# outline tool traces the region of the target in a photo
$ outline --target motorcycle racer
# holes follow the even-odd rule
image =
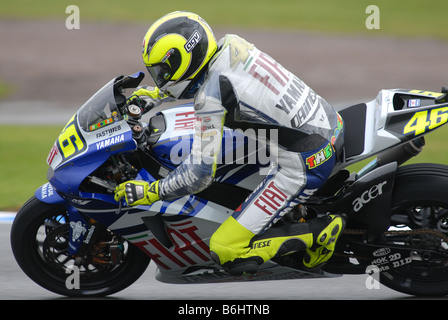
[[[115,192],[115,201],[124,197],[129,205],[151,204],[160,200],[167,200],[200,192],[211,184],[215,175],[218,155],[220,151],[224,126],[234,129],[276,130],[278,139],[269,139],[269,149],[278,151],[275,160],[271,161],[269,171],[256,189],[215,232],[210,240],[210,253],[214,261],[222,265],[230,274],[255,273],[260,264],[274,258],[300,249],[306,252],[303,262],[304,266],[311,269],[321,266],[331,258],[338,238],[344,227],[344,218],[336,215],[318,217],[309,221],[273,231],[270,227],[293,208],[307,200],[325,183],[333,169],[343,140],[343,121],[334,109],[300,79],[253,45],[236,35],[226,35],[217,43],[209,25],[198,15],[188,12],[173,12],[157,20],[148,30],[143,40],[143,60],[157,87],[139,87],[133,94],[150,99],[156,106],[168,100],[193,98],[196,118],[194,139],[191,153],[187,159],[164,178],[150,184],[144,181],[129,181],[119,185]]]

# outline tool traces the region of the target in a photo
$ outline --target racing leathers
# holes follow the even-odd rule
[[[243,272],[255,272],[258,265],[277,256],[289,253],[292,247],[305,249],[308,254],[304,262],[305,266],[312,268],[331,258],[336,240],[343,228],[341,217],[331,216],[311,220],[280,232],[267,229],[294,207],[310,198],[328,178],[336,161],[335,141],[342,135],[343,122],[335,110],[300,79],[276,62],[273,58],[259,50],[252,44],[235,35],[227,35],[218,42],[218,51],[210,62],[203,82],[195,96],[194,106],[196,118],[192,152],[186,160],[157,184],[160,199],[165,200],[197,193],[208,187],[213,181],[222,140],[223,125],[256,136],[258,132],[270,132],[268,143],[271,155],[269,171],[256,189],[218,229],[210,239],[210,251],[215,261],[232,270],[233,265],[243,265],[240,269],[233,269],[234,273]]]

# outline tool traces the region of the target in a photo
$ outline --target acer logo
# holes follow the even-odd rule
[[[362,209],[363,206],[379,196],[381,196],[383,192],[383,186],[388,183],[386,182],[388,181],[385,181],[373,186],[369,189],[363,192],[360,197],[356,198],[352,203],[354,212],[357,212]]]

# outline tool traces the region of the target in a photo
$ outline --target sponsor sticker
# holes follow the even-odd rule
[[[421,103],[421,100],[419,99],[411,99],[409,100],[408,101],[408,107],[420,107]]]

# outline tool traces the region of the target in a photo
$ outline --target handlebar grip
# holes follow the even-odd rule
[[[153,108],[155,107],[155,104],[152,102],[148,102],[144,108],[143,109],[143,114],[147,113],[148,112]]]

